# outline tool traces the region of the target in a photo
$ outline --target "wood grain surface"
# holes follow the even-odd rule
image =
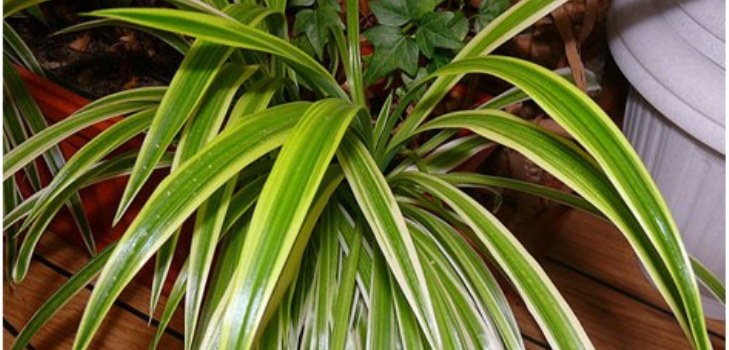
[[[550,225],[541,232],[543,244],[535,255],[576,313],[597,349],[691,349],[680,328],[660,296],[646,279],[635,256],[623,236],[609,223],[577,211],[571,211],[561,217],[559,225]],[[47,298],[88,260],[82,251],[51,234],[46,234],[40,244],[28,277],[24,282],[16,286],[4,285],[3,345],[9,347],[18,331]],[[117,349],[128,350],[145,349],[156,330],[158,313],[149,324],[149,286],[133,283],[122,293],[93,343],[92,349]],[[68,304],[32,341],[32,349],[41,350],[70,349],[84,305],[90,293],[90,285]],[[516,316],[521,326],[527,349],[549,349],[544,337],[518,295],[503,281]],[[178,310],[160,345],[160,349],[182,349],[183,326],[182,313]],[[709,320],[710,337],[715,349],[725,349],[725,326],[723,322]]]

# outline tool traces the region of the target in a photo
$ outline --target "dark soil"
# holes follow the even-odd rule
[[[123,28],[106,27],[53,36],[54,32],[85,20],[76,14],[110,6],[111,1],[72,1],[63,0],[49,2],[40,6],[48,25],[33,17],[11,18],[7,20],[30,47],[41,65],[49,74],[55,80],[81,94],[91,98],[95,98],[126,89],[143,86],[167,85],[182,59],[182,55],[158,39],[141,32]],[[150,5],[150,0],[132,4],[133,6]]]

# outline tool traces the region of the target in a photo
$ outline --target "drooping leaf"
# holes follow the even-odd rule
[[[455,74],[465,71],[491,74],[517,85],[567,131],[593,156],[600,167],[630,209],[665,264],[678,290],[685,311],[688,317],[688,325],[695,347],[702,348],[709,345],[696,279],[676,225],[664,201],[644,165],[625,137],[602,109],[575,86],[546,69],[530,62],[506,57],[492,56],[457,62],[443,70]]]
[[[44,76],[45,73],[33,53],[17,32],[5,21],[3,21],[3,41],[7,44],[10,51],[14,53],[13,57],[17,58],[24,66],[34,73],[40,76]]]
[[[48,127],[45,118],[42,114],[40,108],[28,90],[26,84],[21,78],[18,72],[9,60],[7,54],[3,54],[4,91],[8,99],[3,101],[13,105],[15,110],[18,114],[14,116],[22,118],[22,122],[17,121],[28,126],[29,132],[33,134],[38,133]],[[77,194],[70,197],[67,203],[74,223],[80,234],[86,248],[90,255],[95,255],[96,251],[96,247],[91,229],[82,204],[80,196]],[[54,176],[65,163],[64,157],[59,148],[56,146],[51,148],[41,156],[49,171],[51,176]]]
[[[447,203],[466,223],[473,231],[476,239],[494,258],[499,267],[503,270],[522,297],[551,345],[557,348],[594,348],[575,316],[556,288],[536,261],[523,247],[519,242],[496,218],[473,199],[446,182],[430,175],[418,172],[406,172],[397,176],[398,180],[411,182],[419,186],[424,190]]]
[[[681,325],[686,325],[685,313],[680,308],[676,308],[679,296],[675,284],[671,279],[663,262],[657,254],[656,250],[641,229],[638,223],[607,178],[583,150],[564,138],[502,111],[488,110],[477,110],[452,113],[429,122],[424,128],[465,128],[499,143],[518,151],[544,169],[548,171],[577,192],[610,219],[625,235],[653,278],[668,304],[675,310],[679,310],[677,317]]]
[[[133,112],[156,105],[160,101],[166,89],[162,87],[151,87],[128,90],[99,99],[79,110],[67,118],[48,127],[37,133],[14,149],[5,156],[3,163],[3,178],[6,179],[21,168],[65,138],[91,125],[120,115]]]
[[[123,143],[149,126],[154,110],[145,110],[114,125],[82,147],[57,174],[41,195],[26,221],[30,227],[20,248],[17,264],[13,270],[13,280],[18,281],[25,279],[37,243],[56,214],[58,201],[70,185],[92,167],[92,165]]]

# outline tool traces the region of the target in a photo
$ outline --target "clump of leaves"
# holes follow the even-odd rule
[[[469,29],[468,19],[461,12],[441,11],[436,9],[437,2],[432,0],[421,1],[415,0],[404,1],[394,0],[379,0],[370,2],[370,7],[380,24],[364,32],[364,36],[375,46],[375,53],[369,61],[369,66],[364,76],[365,85],[370,84],[397,69],[401,70],[413,78],[417,73],[420,54],[432,61],[446,63],[451,59],[453,50],[459,50],[463,45],[463,41]]]
[[[103,20],[119,21],[196,40],[181,42],[185,57],[169,86],[137,88],[99,99],[64,121],[38,131],[8,151],[3,162],[4,181],[13,189],[13,174],[30,167],[62,139],[90,125],[124,114],[128,115],[84,146],[61,169],[53,182],[19,204],[4,219],[4,227],[21,226],[5,237],[20,240],[16,259],[5,259],[10,278],[17,283],[26,278],[35,247],[54,214],[84,185],[119,175],[131,174],[116,216],[125,213],[155,168],[171,168],[119,240],[91,260],[42,306],[17,337],[13,349],[23,349],[48,319],[98,275],[75,337],[74,350],[87,350],[116,299],[148,261],[156,256],[154,287],[166,280],[181,225],[191,217],[195,220],[188,256],[168,298],[152,349],[184,298],[185,349],[503,348],[524,349],[524,343],[509,303],[492,273],[501,273],[516,290],[553,349],[593,349],[581,324],[539,263],[489,210],[466,193],[463,188],[507,188],[537,195],[607,218],[622,230],[696,349],[710,349],[695,272],[703,269],[688,257],[667,206],[629,143],[597,104],[568,81],[542,67],[522,60],[490,54],[498,47],[567,0],[521,0],[461,48],[452,62],[410,85],[407,94],[394,102],[389,97],[381,108],[369,110],[361,71],[358,11],[346,12],[346,27],[331,30],[345,74],[334,74],[286,39],[278,27],[265,27],[265,17],[285,13],[286,1],[270,0],[263,5],[215,0],[215,7],[179,0],[181,9],[111,9],[91,13]],[[581,197],[513,179],[452,171],[478,148],[495,141],[522,154],[572,188]],[[381,23],[371,31],[399,31],[400,37],[385,40],[415,57],[426,51],[416,38],[429,35],[427,15],[442,16],[440,24],[453,29],[454,18],[438,14],[433,1],[372,2],[372,7]],[[433,109],[468,74],[490,75],[515,87],[476,109],[433,116]],[[573,141],[501,110],[524,99],[531,99],[574,137]],[[146,135],[139,152],[112,155],[115,149],[140,132]],[[404,58],[379,52],[370,63],[370,75],[384,60],[398,68]],[[725,289],[712,275],[703,273],[700,277],[723,301]],[[410,148],[411,140],[425,133],[436,133],[427,143]],[[452,135],[463,128],[475,135],[452,142]],[[406,113],[418,87],[427,89]],[[155,288],[150,307],[155,309],[161,288]],[[445,44],[431,36],[434,53]],[[357,9],[357,0],[347,0],[347,9]],[[301,101],[299,89],[313,97]],[[32,111],[18,111],[26,119]]]

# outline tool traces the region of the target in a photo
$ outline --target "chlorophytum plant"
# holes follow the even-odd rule
[[[17,200],[4,218],[6,240],[17,242],[18,250],[4,263],[14,283],[26,278],[34,249],[55,213],[74,199],[80,188],[112,177],[131,175],[116,215],[120,219],[155,169],[170,168],[121,239],[99,252],[40,308],[16,339],[13,349],[20,349],[72,297],[98,276],[75,337],[74,349],[87,349],[115,300],[150,258],[156,261],[151,310],[156,309],[184,221],[195,219],[190,251],[166,302],[153,348],[179,305],[184,304],[185,349],[247,349],[312,348],[420,349],[524,348],[522,335],[494,273],[503,275],[523,300],[553,349],[589,349],[594,348],[578,319],[535,259],[490,211],[463,191],[475,188],[505,188],[541,196],[599,216],[614,223],[627,238],[694,348],[710,349],[698,286],[699,279],[723,301],[725,287],[686,253],[674,221],[652,179],[620,131],[596,103],[562,76],[524,60],[490,54],[500,45],[558,7],[564,0],[522,0],[485,25],[472,40],[457,46],[457,35],[441,44],[459,51],[451,61],[413,83],[408,94],[373,110],[365,97],[365,72],[361,58],[358,1],[345,0],[344,23],[327,25],[328,32],[311,34],[333,43],[345,71],[341,77],[289,41],[284,16],[286,1],[249,2],[173,0],[174,8],[112,8],[86,14],[97,18],[81,26],[127,25],[153,32],[185,55],[169,86],[136,88],[99,98],[62,122],[34,130],[25,139],[8,142],[2,169],[6,193],[13,192],[13,174],[32,169],[36,157],[53,157],[59,141],[90,125],[120,115],[126,115],[59,166],[51,183],[29,198]],[[576,195],[508,178],[452,171],[472,155],[472,148],[495,142],[516,150],[572,188]],[[432,116],[433,108],[467,74],[492,75],[515,87],[475,109]],[[532,100],[574,137],[573,141],[503,111],[504,106],[527,99]],[[4,56],[6,104],[15,109],[4,118],[26,118],[37,112],[16,95],[24,96],[8,55]],[[418,13],[418,1],[402,0],[397,10],[377,8],[378,13],[406,11],[413,19],[394,19],[384,27],[403,25],[412,20],[427,29],[428,20],[445,22],[451,15]],[[146,134],[138,151],[109,156],[117,147],[138,134]],[[425,33],[412,50],[429,50],[435,45]],[[322,5],[303,16],[338,12]],[[418,135],[429,135],[428,141],[414,147],[410,141]],[[457,130],[468,129],[475,135],[453,140]]]

